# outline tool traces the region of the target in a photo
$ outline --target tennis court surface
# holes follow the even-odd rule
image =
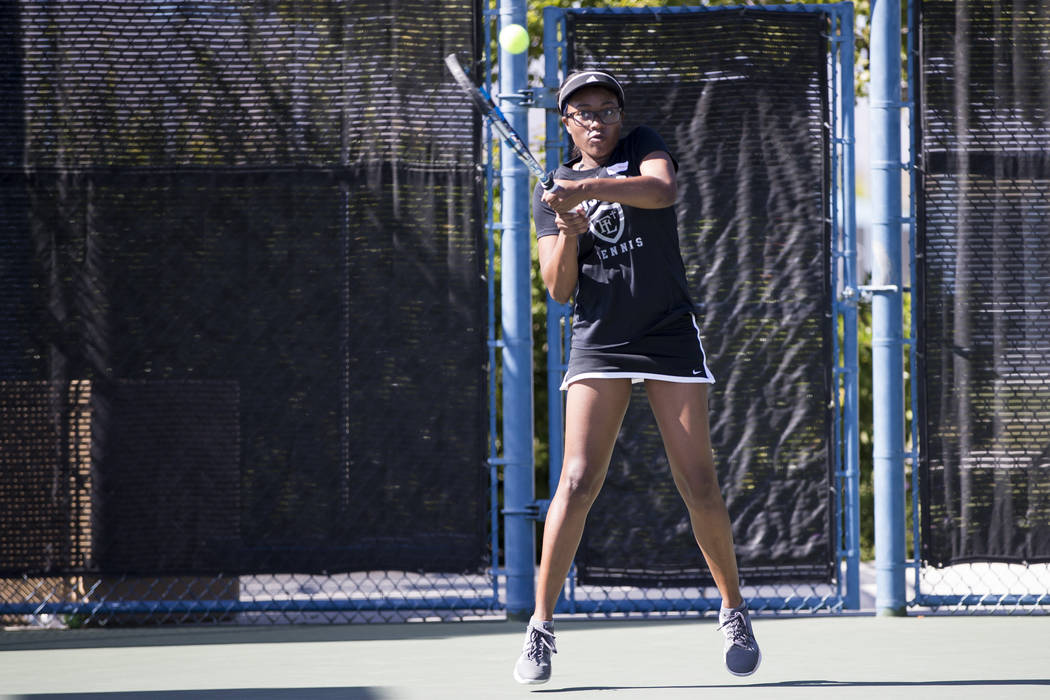
[[[511,679],[511,668],[521,646],[523,625],[510,622],[474,622],[429,624],[49,630],[16,630],[0,632],[0,698],[116,699],[251,698],[267,699],[374,698],[475,698],[534,697],[717,698],[961,698],[976,697],[1043,698],[1050,696],[1050,621],[1044,616],[920,617],[822,616],[756,617],[755,624],[764,657],[760,671],[750,678],[733,678],[721,665],[721,636],[713,619],[559,622],[553,680],[545,686],[519,686]]]

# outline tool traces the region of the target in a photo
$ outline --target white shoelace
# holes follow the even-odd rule
[[[724,633],[725,637],[735,645],[740,647],[747,648],[750,644],[750,639],[743,613],[736,611],[731,614],[719,625],[718,630],[727,629]]]
[[[528,633],[523,650],[527,657],[534,660],[539,663],[543,661],[544,649],[548,650],[552,653],[557,653],[554,634],[540,627],[530,623],[528,629]]]

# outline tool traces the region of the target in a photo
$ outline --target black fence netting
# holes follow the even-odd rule
[[[759,9],[667,14],[569,14],[567,25],[568,68],[602,67],[625,82],[627,129],[645,123],[661,133],[679,164],[679,234],[709,364],[717,380],[710,394],[711,428],[720,479],[732,520],[742,581],[829,581],[834,554],[831,452],[831,336],[829,187],[830,171],[827,17],[817,13],[763,11]],[[580,579],[587,584],[694,585],[712,581],[692,536],[687,512],[674,487],[658,433],[642,389],[636,388],[603,492],[594,507],[577,561]]]
[[[921,178],[917,194],[921,284],[917,301],[922,386],[921,513],[923,559],[935,566],[971,561],[1050,562],[1050,189],[1050,3],[951,2],[927,0],[921,3],[919,146]]]
[[[486,312],[479,122],[445,73],[441,58],[450,51],[476,55],[479,7],[474,0],[331,3],[52,1],[3,2],[0,26],[0,233],[3,273],[0,283],[0,574],[11,576],[90,573],[135,575],[398,570],[477,572],[488,563]]]

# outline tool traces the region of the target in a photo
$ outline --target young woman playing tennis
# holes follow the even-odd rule
[[[568,76],[557,95],[562,121],[578,152],[554,173],[559,188],[548,192],[537,186],[533,202],[542,278],[552,298],[562,303],[575,298],[570,360],[562,387],[567,392],[564,459],[560,481],[546,516],[534,614],[527,628],[523,653],[515,665],[514,676],[519,683],[537,684],[549,681],[555,647],[552,621],[555,604],[581,540],[586,517],[604,481],[615,443],[630,399],[632,382],[643,382],[661,434],[675,483],[687,506],[694,535],[723,600],[719,618],[725,636],[724,661],[734,675],[751,675],[762,659],[741,593],[728,513],[719,488],[709,436],[707,385],[715,381],[708,369],[689,295],[679,248],[675,207],[677,165],[658,133],[640,126],[621,138],[624,92],[618,81],[603,71],[585,71]]]

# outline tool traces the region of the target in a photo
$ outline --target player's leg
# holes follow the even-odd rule
[[[564,456],[560,479],[545,520],[541,558],[537,579],[535,611],[527,629],[522,653],[515,666],[514,677],[520,683],[536,684],[548,682],[551,671],[550,655],[556,653],[552,623],[554,608],[581,539],[587,515],[603,484],[616,440],[631,394],[630,379],[594,379],[575,382],[569,386],[566,397]]]
[[[718,483],[709,433],[706,384],[678,383],[650,380],[646,384],[647,394],[663,440],[675,483],[688,509],[694,535],[707,562],[725,607],[734,607],[742,603],[729,517]]]
[[[742,599],[729,515],[718,482],[710,436],[706,384],[680,383],[650,380],[646,382],[647,394],[662,437],[675,483],[687,507],[694,535],[722,598],[720,617],[726,637],[726,664],[734,675],[749,675],[756,670],[761,657],[752,629],[746,605]]]
[[[560,480],[545,518],[541,559],[538,574],[535,617],[547,620],[552,619],[555,604],[581,540],[586,517],[604,482],[615,444],[631,395],[631,385],[629,379],[594,379],[575,382],[569,386],[566,397],[564,455]]]

